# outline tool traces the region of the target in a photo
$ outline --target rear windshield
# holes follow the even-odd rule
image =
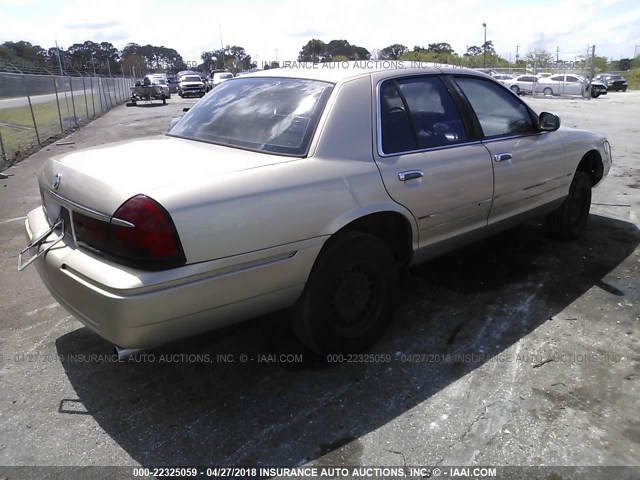
[[[183,118],[170,130],[169,135],[223,145],[265,152],[296,156],[306,156],[311,138],[333,85],[327,82],[299,79],[277,78],[250,78],[246,77],[223,82],[187,112]]]
[[[200,80],[202,79],[198,76],[187,76],[183,78],[183,81],[198,82],[202,81]]]

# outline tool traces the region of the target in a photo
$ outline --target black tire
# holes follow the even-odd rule
[[[555,238],[566,241],[575,240],[582,236],[587,224],[591,201],[591,189],[592,187],[590,178],[585,172],[577,171],[570,186],[569,194],[560,207],[547,216],[546,221],[549,232]]]
[[[546,96],[551,96],[553,95],[553,91],[550,87],[546,87],[545,89],[544,87],[543,94]]]
[[[334,239],[330,239],[316,261],[301,297],[293,309],[292,326],[300,341],[310,349],[319,354],[338,353],[355,353],[363,351],[375,343],[385,330],[391,318],[398,280],[398,269],[393,255],[383,242],[371,235],[357,232],[347,232]]]
[[[598,98],[600,95],[600,91],[593,91],[591,96],[593,97],[591,98]]]
[[[519,86],[517,85],[513,85],[509,88],[516,94],[519,94],[520,90]]]

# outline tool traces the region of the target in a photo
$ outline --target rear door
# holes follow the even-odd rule
[[[493,176],[491,159],[487,150],[469,129],[468,120],[462,117],[457,104],[460,98],[454,98],[438,74],[400,77],[381,81],[375,85],[377,102],[377,125],[375,158],[386,188],[392,198],[410,210],[416,219],[419,229],[419,245],[423,247],[487,225],[493,192]]]

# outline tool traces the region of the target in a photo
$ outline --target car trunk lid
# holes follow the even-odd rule
[[[39,180],[45,206],[51,214],[58,213],[57,205],[65,204],[70,209],[79,208],[111,216],[123,202],[137,194],[145,194],[162,203],[163,197],[168,192],[191,188],[205,181],[237,172],[293,160],[293,158],[226,147],[195,141],[166,136],[108,144],[81,151],[53,157],[46,162],[39,176]]]

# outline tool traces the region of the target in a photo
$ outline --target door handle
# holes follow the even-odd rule
[[[424,172],[417,170],[410,170],[408,171],[400,172],[398,175],[399,180],[402,181],[406,181],[408,180],[420,178],[424,176]]]
[[[493,155],[496,162],[500,162],[510,160],[512,159],[512,154],[510,153],[501,153]]]

